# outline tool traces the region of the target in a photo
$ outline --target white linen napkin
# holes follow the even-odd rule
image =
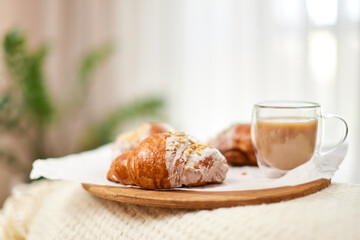
[[[332,178],[346,155],[348,148],[348,144],[344,143],[331,152],[310,161],[290,171],[280,178],[274,179],[267,178],[258,167],[230,167],[224,182],[220,184],[210,184],[199,187],[189,187],[177,188],[178,190],[207,191],[235,191],[268,188],[301,184],[322,178]],[[36,160],[33,164],[33,168],[30,175],[30,179],[36,179],[42,177],[53,180],[58,179],[68,180],[83,183],[87,183],[101,185],[125,187],[137,187],[135,186],[127,186],[112,182],[107,180],[106,175],[111,163],[111,145],[108,144],[93,150],[81,153],[74,154],[59,158],[51,158],[43,160]]]

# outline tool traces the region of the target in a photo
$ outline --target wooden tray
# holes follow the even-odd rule
[[[314,181],[303,184],[292,186],[288,186],[266,189],[239,191],[215,192],[172,190],[165,191],[149,190],[126,187],[117,187],[88,184],[82,184],[84,189],[93,194],[102,198],[120,202],[148,206],[172,208],[191,209],[211,209],[223,207],[243,206],[248,205],[254,205],[266,203],[274,203],[301,197],[314,193],[328,186],[332,182],[328,179],[319,179]]]

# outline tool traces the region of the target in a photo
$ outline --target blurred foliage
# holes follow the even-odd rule
[[[59,111],[61,103],[54,101],[46,84],[46,80],[44,74],[44,65],[49,49],[44,43],[32,51],[27,45],[27,39],[23,32],[16,29],[12,29],[7,33],[3,39],[3,43],[4,61],[10,77],[8,86],[4,91],[0,92],[0,132],[5,131],[9,133],[17,134],[23,138],[36,139],[30,142],[30,148],[33,152],[29,154],[29,161],[40,158],[46,158],[53,155],[50,148],[45,150],[46,134],[50,127],[60,123],[54,118],[71,121],[69,117],[80,111],[78,110],[86,105],[86,98],[83,97],[69,104],[75,107],[72,112]],[[122,125],[135,118],[144,117],[159,117],[164,104],[163,98],[153,97],[148,97],[131,102],[120,106],[108,115],[101,119],[95,123],[87,123],[89,125],[79,139],[78,147],[89,149],[110,142],[114,138],[117,129],[121,129]],[[74,93],[84,96],[88,95],[92,77],[95,71],[110,57],[114,50],[112,44],[104,44],[89,51],[80,59],[79,64],[75,66],[77,73],[77,81],[80,93]],[[16,154],[2,150],[0,145],[0,160],[9,164],[17,163]]]
[[[24,114],[30,114],[33,119],[37,121],[40,126],[50,121],[55,111],[54,104],[46,87],[43,71],[44,60],[47,54],[47,46],[42,45],[33,51],[30,51],[26,46],[26,38],[19,30],[11,30],[5,37],[3,43],[4,57],[7,68],[11,76],[16,82],[17,86],[20,88],[22,97],[21,106],[25,112]]]
[[[89,85],[90,79],[91,81],[91,76],[97,67],[109,57],[113,51],[113,48],[111,44],[105,44],[105,45],[98,47],[93,50],[89,51],[83,58],[78,68],[78,78],[81,84],[85,85],[85,86]]]
[[[6,94],[3,95],[5,96],[0,96],[0,113],[4,111],[8,105],[11,99],[10,100],[10,95]]]

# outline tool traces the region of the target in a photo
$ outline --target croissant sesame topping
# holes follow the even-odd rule
[[[166,151],[174,151],[174,148],[172,147],[166,147]]]
[[[175,132],[174,135],[177,136],[186,136],[186,133],[181,131],[177,131],[179,132]]]
[[[207,147],[212,148],[213,148],[213,146],[204,144],[198,143],[186,134],[185,132],[181,131],[171,132],[173,131],[167,131],[173,136],[175,136],[175,141],[171,143],[169,143],[169,146],[165,149],[168,151],[174,151],[176,147],[180,146],[180,144],[188,142],[190,142],[190,146],[188,146],[184,153],[186,155],[185,156],[189,157],[190,156],[192,152],[194,152],[198,155],[201,156],[201,150],[203,150],[207,148]]]
[[[190,155],[193,151],[193,150],[188,148],[185,152],[186,157],[187,156],[191,156]]]

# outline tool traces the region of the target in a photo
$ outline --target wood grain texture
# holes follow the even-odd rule
[[[97,196],[102,198],[119,202],[148,206],[171,208],[192,209],[211,209],[223,207],[227,207],[266,204],[289,200],[305,196],[316,192],[328,186],[332,182],[328,179],[320,179],[307,183],[294,186],[287,186],[275,188],[254,190],[223,192],[209,192],[169,190],[162,191],[156,190],[150,190],[126,187],[120,187],[104,186],[89,184],[82,184],[83,188],[89,192]]]

